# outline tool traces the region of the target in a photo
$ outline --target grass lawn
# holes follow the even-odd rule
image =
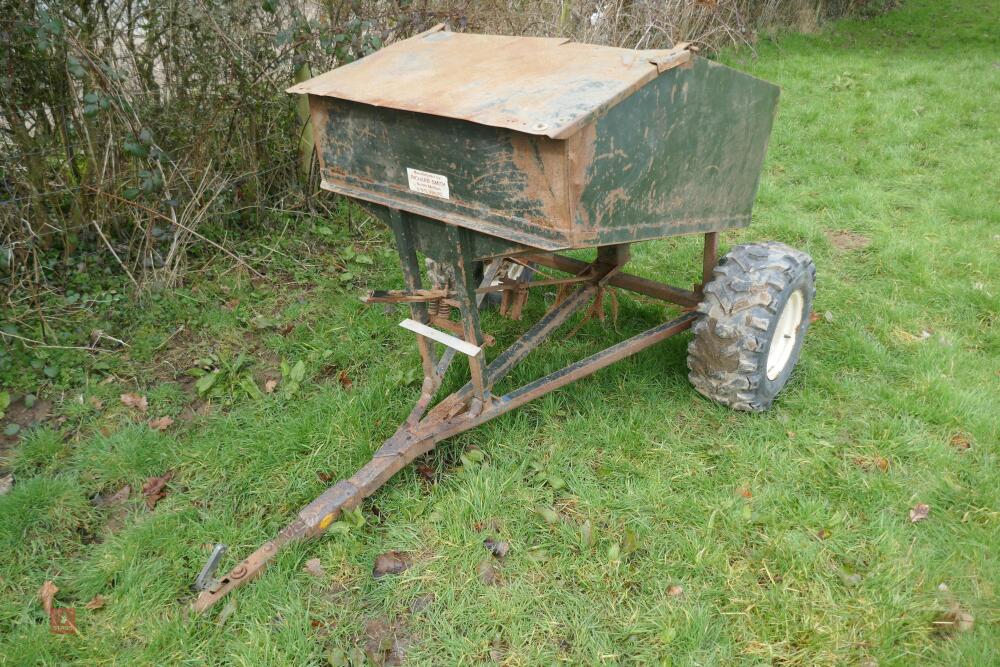
[[[1000,145],[1000,5],[970,0],[907,0],[898,11],[864,22],[841,22],[814,36],[786,36],[760,44],[757,56],[726,54],[728,63],[783,86],[782,99],[751,228],[723,234],[722,245],[773,238],[803,248],[817,261],[817,314],[793,379],[769,413],[739,414],[699,397],[685,378],[686,334],[444,444],[361,506],[365,523],[284,552],[260,580],[234,594],[225,618],[185,616],[191,585],[213,541],[229,544],[224,570],[276,533],[329,484],[352,473],[397,426],[418,394],[419,359],[411,335],[395,326],[402,315],[360,305],[356,296],[366,288],[402,286],[389,234],[376,223],[294,219],[267,237],[244,240],[241,250],[268,258],[271,281],[250,282],[220,259],[176,293],[149,296],[124,312],[128,355],[94,364],[80,357],[81,381],[48,380],[32,367],[8,374],[12,388],[39,391],[51,419],[4,446],[1,465],[17,482],[0,500],[0,664],[344,664],[365,649],[381,656],[395,641],[407,664],[570,664],[1000,665],[1000,331]],[[512,387],[664,320],[673,311],[622,294],[617,326],[592,321],[571,341],[558,336],[502,385]],[[679,284],[694,283],[700,269],[698,240],[679,238],[634,247],[634,271]],[[56,605],[77,608],[78,635],[53,635],[36,593],[47,579],[57,585]],[[203,364],[218,369],[216,399],[200,400],[185,370]],[[398,576],[371,577],[376,556],[392,549],[407,553],[412,566]],[[153,511],[145,506],[139,487],[169,470],[176,472]],[[485,325],[503,345],[524,327],[490,314]],[[483,549],[488,536],[510,544],[502,562]],[[146,414],[118,400],[128,391],[147,398]],[[912,524],[908,512],[920,502],[930,506],[929,518]],[[527,322],[546,308],[538,295],[528,307]],[[161,432],[146,423],[163,415],[175,421]],[[254,391],[269,379],[280,381],[273,394]],[[319,559],[320,577],[303,571],[308,560]],[[107,500],[129,484],[128,501]]]

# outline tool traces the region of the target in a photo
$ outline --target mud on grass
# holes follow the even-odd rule
[[[316,257],[288,268],[311,288],[299,298],[278,283],[263,291],[233,282],[226,295],[210,280],[153,304],[132,344],[131,363],[43,396],[66,421],[28,432],[2,463],[16,481],[0,501],[0,659],[9,663],[330,664],[363,654],[386,661],[402,646],[404,664],[502,663],[507,664],[762,664],[992,665],[1000,662],[996,598],[1000,579],[997,391],[1000,223],[995,164],[1000,84],[998,10],[987,3],[910,1],[897,11],[866,23],[839,23],[816,35],[762,43],[757,59],[727,53],[734,65],[782,85],[784,91],[752,227],[723,235],[722,247],[755,239],[777,239],[811,252],[817,264],[817,312],[799,368],[772,410],[762,416],[734,413],[697,397],[685,380],[685,338],[677,338],[451,441],[396,478],[361,509],[365,524],[283,553],[261,579],[237,593],[227,617],[185,618],[190,585],[214,541],[231,545],[223,569],[270,537],[323,488],[358,468],[406,414],[419,389],[406,378],[420,359],[395,315],[359,306],[355,296],[366,287],[400,287],[401,279],[387,240],[355,239],[376,261],[345,283]],[[178,415],[193,401],[172,375],[144,374],[168,354],[177,370],[209,349],[235,355],[246,345],[305,366],[298,391],[210,403],[212,411],[158,432],[148,427],[151,416]],[[617,330],[591,321],[570,341],[557,340],[518,369],[507,385],[537,377],[667,317],[663,309],[622,295]],[[694,239],[671,239],[634,248],[636,272],[684,285],[698,280],[699,254]],[[54,601],[77,609],[78,636],[52,636],[35,592],[48,579],[61,588]],[[118,531],[104,531],[115,510],[90,501],[127,486],[132,492]],[[376,558],[390,551],[414,555],[407,569],[375,579]],[[176,470],[152,511],[139,492],[148,479]],[[149,411],[141,416],[117,400],[125,390],[145,394]],[[487,317],[501,346],[522,326]],[[194,333],[176,350],[160,345],[180,323]],[[251,325],[258,314],[295,327],[288,335]],[[321,373],[326,365],[350,371],[351,387]],[[870,239],[868,247],[838,247],[837,234]],[[502,563],[483,544],[487,537],[507,545]],[[302,571],[315,558],[326,578]],[[538,316],[544,305],[534,298],[525,316]],[[104,606],[84,608],[98,594]]]

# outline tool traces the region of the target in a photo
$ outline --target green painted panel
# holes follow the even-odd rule
[[[406,216],[407,224],[413,226],[416,249],[426,256],[439,261],[448,260],[451,250],[445,222],[407,212]],[[527,246],[490,235],[478,233],[471,236],[472,254],[477,260],[500,256],[504,256],[531,250],[533,246]],[[364,202],[363,207],[375,217],[391,228],[389,208],[383,206]]]
[[[321,97],[311,97],[312,115],[319,141],[324,187],[383,205],[392,205],[421,214],[437,212],[442,219],[489,233],[524,241],[535,235],[558,247],[564,247],[569,225],[569,209],[565,197],[565,142],[463,121]],[[422,193],[411,189],[408,168],[447,178],[447,197]]]
[[[576,215],[577,224],[594,234],[597,245],[730,228],[748,224],[779,95],[778,87],[703,58],[694,58],[690,67],[670,69],[612,109],[594,125],[593,158],[586,173],[585,186]]]

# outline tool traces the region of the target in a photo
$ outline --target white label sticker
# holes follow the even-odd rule
[[[449,199],[449,186],[447,177],[439,174],[432,173],[410,168],[407,168],[408,184],[410,190],[423,194],[431,195],[445,199]]]

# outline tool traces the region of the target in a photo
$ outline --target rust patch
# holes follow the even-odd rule
[[[635,50],[571,42],[564,38],[519,37],[431,31],[391,45],[357,61],[291,87],[288,92],[327,96],[384,107],[448,117],[563,140],[670,67],[689,61],[692,55],[682,46],[666,50]]]
[[[573,237],[574,244],[578,244],[589,238],[596,237],[596,231],[585,208],[581,204],[582,196],[588,184],[590,168],[595,159],[597,134],[595,123],[591,123],[566,141],[567,169],[567,188],[570,219],[576,221]]]
[[[563,142],[514,133],[512,137],[512,161],[525,177],[524,194],[526,199],[540,202],[545,213],[544,219],[534,221],[539,225],[569,228],[571,224],[568,212],[563,204],[564,185],[567,175],[567,167]]]
[[[610,216],[614,214],[614,210],[619,202],[628,202],[630,198],[624,188],[619,187],[610,191],[605,198],[605,209],[603,213]]]

